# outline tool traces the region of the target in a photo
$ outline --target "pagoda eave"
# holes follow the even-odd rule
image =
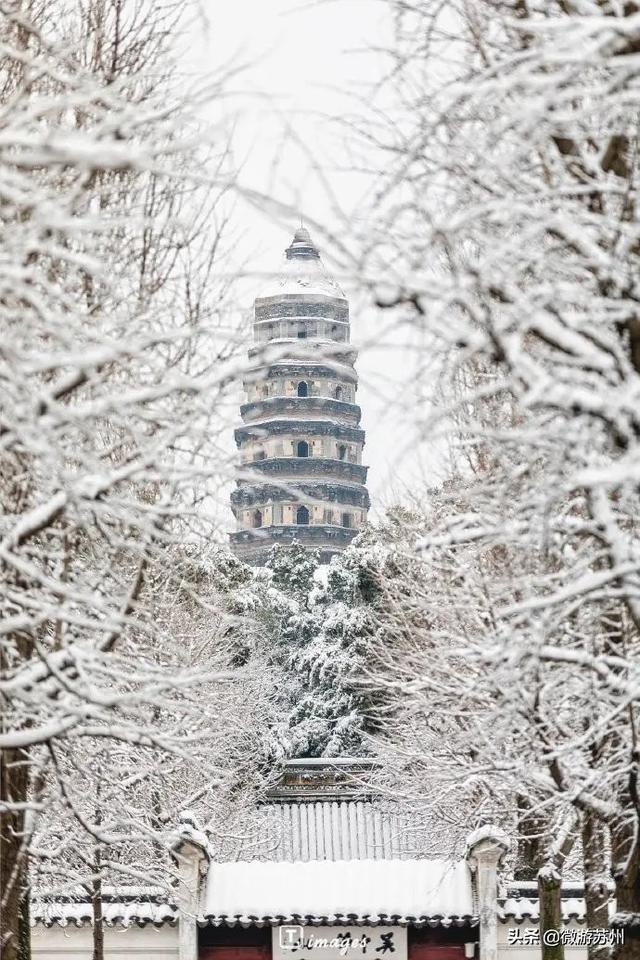
[[[359,530],[326,524],[305,526],[297,525],[288,525],[265,527],[255,530],[240,530],[229,534],[237,556],[250,562],[265,562],[273,543],[289,544],[296,541],[310,548],[320,550],[322,562],[344,549],[358,534]]]
[[[357,376],[352,366],[333,366],[314,360],[301,361],[285,358],[276,361],[266,366],[257,366],[246,372],[243,384],[244,388],[266,379],[278,377],[307,378],[314,377],[318,379],[335,379],[337,375],[342,379],[352,384],[357,384]]]
[[[313,501],[330,504],[346,504],[367,509],[371,506],[367,488],[361,485],[350,485],[331,482],[316,481],[311,483],[297,482],[278,485],[271,483],[243,484],[231,493],[231,502],[233,506],[242,507],[261,505],[270,501],[275,502],[294,501],[292,502]]]
[[[334,415],[348,417],[358,423],[361,416],[361,410],[358,405],[348,402],[328,397],[318,396],[311,396],[304,398],[281,396],[275,396],[243,404],[240,409],[241,415],[244,420],[253,416],[263,416],[276,415],[295,411],[302,413],[324,413],[330,416]]]
[[[341,424],[331,421],[307,419],[271,419],[238,427],[234,433],[236,444],[240,445],[243,441],[264,439],[268,437],[292,434],[296,436],[333,436],[337,438],[357,442],[364,445],[365,434],[362,429]]]
[[[352,480],[360,484],[366,484],[368,467],[347,461],[324,457],[310,457],[306,458],[288,457],[273,457],[248,462],[240,466],[238,472],[239,480],[249,479],[254,472],[270,475],[278,475],[279,479],[290,478],[325,476],[331,477],[337,480],[342,479]]]
[[[338,364],[346,364],[352,368],[357,357],[357,351],[348,344],[343,344],[338,341],[289,338],[284,338],[252,346],[248,349],[248,356],[250,361],[260,358],[266,363],[270,363],[280,360],[299,362],[312,362],[319,357],[324,364],[333,361]]]

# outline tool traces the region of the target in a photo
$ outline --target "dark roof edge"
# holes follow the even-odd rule
[[[355,914],[318,916],[293,914],[261,917],[247,915],[243,916],[207,915],[199,917],[197,922],[200,927],[212,926],[241,927],[272,927],[293,923],[308,926],[390,926],[444,928],[476,927],[479,923],[479,917],[474,915],[420,917],[393,915],[359,915]]]

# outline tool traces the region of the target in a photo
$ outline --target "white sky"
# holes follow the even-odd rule
[[[307,3],[301,0],[199,0],[207,22],[197,23],[187,63],[198,74],[232,59],[251,64],[232,82],[233,94],[226,107],[234,121],[237,158],[242,161],[241,184],[294,206],[308,220],[326,224],[330,232],[345,236],[351,215],[369,186],[367,178],[353,171],[348,129],[334,121],[358,110],[358,102],[383,75],[387,64],[379,50],[391,41],[391,20],[387,5],[379,0],[323,0]],[[362,300],[349,286],[349,278],[339,277],[350,298],[352,339],[362,349],[357,367],[360,379],[358,398],[367,439],[362,461],[370,466],[368,485],[375,513],[392,504],[406,499],[405,492],[418,474],[429,477],[429,464],[413,442],[413,429],[398,407],[398,399],[407,392],[417,358],[395,338],[380,344],[382,325],[389,320],[362,306]],[[236,209],[234,231],[238,234],[237,259],[249,258],[250,267],[259,273],[277,269],[297,218],[275,218],[244,202]],[[326,172],[328,184],[346,218],[346,223],[336,212],[312,167],[316,159]],[[327,266],[331,260],[330,249],[315,235]],[[247,287],[245,308],[250,307],[254,290]]]

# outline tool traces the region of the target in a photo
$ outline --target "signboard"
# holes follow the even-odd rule
[[[363,926],[319,927],[313,926],[284,925],[272,928],[272,960],[364,960],[407,960],[407,931],[405,927]]]

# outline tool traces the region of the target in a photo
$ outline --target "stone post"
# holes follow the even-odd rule
[[[178,960],[198,960],[198,939],[197,916],[199,912],[201,876],[205,873],[208,856],[206,836],[198,829],[194,821],[186,814],[181,815],[180,836],[171,850],[177,866],[178,882],[176,897],[178,908],[179,947]]]
[[[479,918],[480,960],[498,960],[498,866],[509,846],[507,836],[496,826],[485,826],[473,832],[467,840],[467,858],[470,868],[474,875]]]

